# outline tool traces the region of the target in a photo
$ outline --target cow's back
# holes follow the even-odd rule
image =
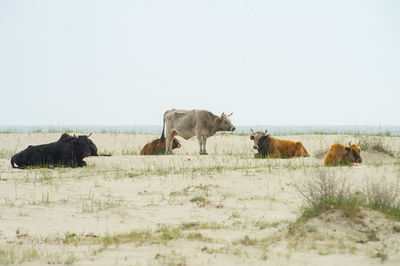
[[[341,164],[344,159],[345,154],[344,145],[343,145],[339,143],[335,143],[331,145],[330,149],[326,155],[324,160],[324,164],[326,165],[330,165]]]
[[[274,139],[274,141],[273,143],[275,144],[276,148],[279,152],[282,157],[292,157],[296,156],[296,142],[290,140],[286,140]]]
[[[197,110],[183,110],[171,109],[173,110],[166,111],[164,115],[164,119],[166,124],[166,127],[170,134],[175,131],[177,135],[178,135],[186,139],[192,138],[195,134],[195,129],[197,122],[198,117],[197,114]]]
[[[309,155],[302,143],[289,140],[284,140],[278,139],[271,137],[267,137],[270,139],[271,145],[270,151],[271,151],[270,155],[274,157],[284,157],[288,158],[293,157],[309,157]]]

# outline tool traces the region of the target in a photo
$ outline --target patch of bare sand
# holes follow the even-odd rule
[[[279,138],[302,141],[312,156],[308,158],[282,159],[255,159],[251,141],[248,136],[222,135],[209,138],[207,145],[209,156],[199,156],[197,140],[180,140],[183,148],[174,150],[174,155],[162,156],[137,156],[143,144],[159,136],[131,134],[95,134],[91,137],[101,152],[112,153],[113,157],[92,157],[85,159],[89,166],[82,168],[30,169],[24,170],[12,169],[9,162],[10,155],[29,146],[57,140],[61,134],[35,134],[0,134],[0,147],[3,155],[0,161],[0,263],[31,264],[62,263],[80,265],[163,265],[167,264],[178,265],[230,265],[234,264],[249,265],[265,264],[278,265],[336,265],[340,263],[355,265],[381,264],[376,248],[388,255],[384,264],[397,264],[400,260],[398,234],[389,230],[394,222],[373,212],[365,211],[363,231],[379,227],[386,228],[376,232],[379,241],[357,242],[364,241],[368,234],[352,234],[355,227],[339,214],[333,213],[310,220],[304,236],[298,239],[288,231],[291,225],[301,213],[301,207],[304,203],[292,184],[315,174],[316,169],[323,169],[348,179],[355,188],[362,186],[365,178],[389,183],[398,181],[399,168],[397,159],[383,154],[361,152],[365,163],[354,167],[323,167],[323,161],[313,155],[319,150],[327,148],[335,141],[342,142],[357,141],[357,137],[342,135],[327,135],[284,136]],[[399,150],[400,138],[384,137],[385,143],[393,142],[394,150]]]

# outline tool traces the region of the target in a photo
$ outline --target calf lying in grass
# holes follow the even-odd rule
[[[344,145],[339,143],[335,143],[331,145],[330,149],[326,155],[325,158],[324,163],[326,166],[345,165],[354,165],[354,163],[361,163],[362,159],[360,155],[360,149],[358,145],[354,144]]]
[[[140,155],[158,155],[165,154],[166,148],[166,143],[165,138],[163,133],[161,137],[162,138],[156,139],[148,143],[141,149]],[[174,137],[173,139],[172,146],[173,149],[179,148],[182,146],[181,145],[178,140]]]

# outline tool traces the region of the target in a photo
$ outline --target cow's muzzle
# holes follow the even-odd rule
[[[235,131],[236,128],[235,127],[231,127],[230,131]]]
[[[253,145],[253,149],[259,150],[258,149],[258,145]]]

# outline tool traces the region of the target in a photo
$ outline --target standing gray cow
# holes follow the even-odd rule
[[[172,139],[175,134],[187,140],[196,135],[197,135],[200,148],[200,155],[207,154],[206,149],[206,141],[208,137],[212,136],[219,131],[234,131],[235,128],[228,117],[233,114],[227,115],[222,112],[221,117],[219,117],[206,110],[179,110],[173,109],[164,112],[163,131],[162,136],[164,133],[164,126],[166,131],[166,154],[172,153]]]

